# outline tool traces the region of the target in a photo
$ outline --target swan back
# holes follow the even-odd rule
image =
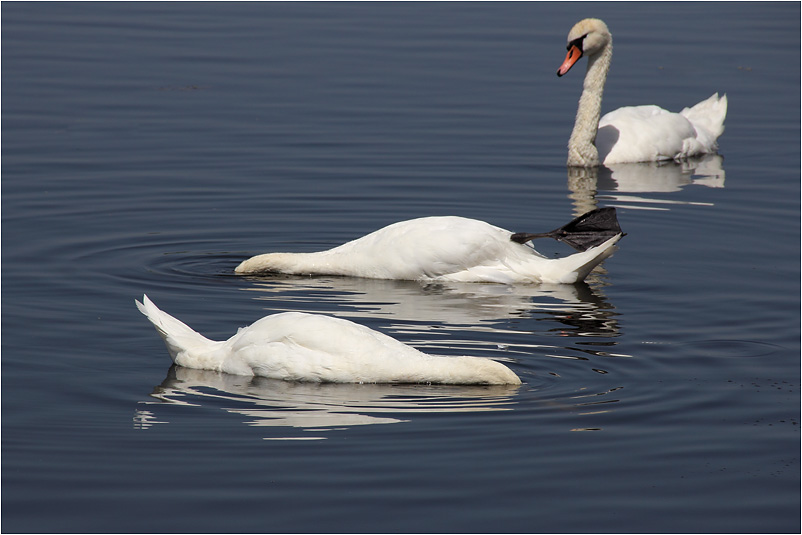
[[[625,162],[656,161],[672,159],[682,149],[684,141],[695,138],[696,132],[691,123],[684,117],[676,113],[672,113],[657,106],[655,105],[623,107],[606,114],[600,120],[595,144],[598,150],[599,160],[605,164],[612,164]]]
[[[608,113],[601,118],[595,144],[598,150],[599,160],[606,165],[621,163],[672,160],[679,160],[714,152],[718,149],[717,139],[724,131],[724,121],[727,109],[727,95],[720,97],[716,94],[690,108],[685,108],[679,113],[674,113],[654,105],[623,107]]]
[[[242,329],[225,342],[208,340],[178,320],[160,310],[145,296],[142,303],[136,302],[140,311],[150,319],[164,339],[176,364],[186,367],[249,376],[257,376],[293,381],[362,383],[521,384],[520,379],[508,367],[489,359],[477,357],[444,357],[428,355],[379,332],[347,320],[315,314],[288,312],[265,317]]]
[[[379,332],[344,319],[314,314],[288,312],[265,317],[244,329],[227,342],[227,351],[249,365],[255,375],[298,381],[331,382],[489,384],[517,384],[521,381],[506,367],[492,360],[476,357],[439,357],[429,355]]]
[[[593,267],[607,257],[602,253],[609,249],[611,254],[616,239],[590,253],[586,251],[560,259],[547,259],[532,247],[512,241],[513,233],[482,221],[453,216],[423,218],[399,222],[332,249],[315,253],[271,253],[259,255],[242,262],[235,271],[240,274],[270,272],[297,274],[340,275],[384,279],[409,280],[444,280],[458,282],[495,282],[499,283],[534,282],[573,283],[585,276],[587,266]]]
[[[234,271],[238,273],[277,272],[296,274],[313,274],[340,275],[382,279],[414,280],[436,278],[444,274],[460,271],[483,262],[487,259],[504,255],[503,246],[509,239],[510,233],[482,221],[454,216],[434,216],[394,223],[364,236],[328,250],[314,253],[266,253],[243,261]]]

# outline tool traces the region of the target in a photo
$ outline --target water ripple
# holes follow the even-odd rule
[[[160,401],[142,401],[139,405],[150,405],[148,409],[138,408],[134,418],[134,426],[143,430],[166,421],[160,419],[151,408],[162,403],[190,406],[215,406],[229,413],[248,418],[244,423],[257,427],[285,428],[316,433],[328,430],[349,428],[354,426],[401,423],[417,414],[431,413],[482,412],[511,410],[515,403],[516,386],[383,385],[365,384],[326,384],[287,382],[256,377],[246,377],[173,366],[164,381],[155,388],[151,396]],[[285,431],[266,439],[322,439],[326,436],[299,436],[294,433]]]

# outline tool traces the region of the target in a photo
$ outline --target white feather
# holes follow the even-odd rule
[[[459,282],[534,283],[572,283],[583,280],[594,267],[614,252],[616,243],[622,235],[618,234],[600,245],[563,258],[549,259],[540,254],[531,246],[512,242],[511,232],[482,221],[454,216],[422,218],[395,223],[355,240],[329,250],[312,253],[269,253],[256,256],[242,262],[234,271],[241,274],[272,272],[295,274],[339,275],[381,279],[414,280],[438,280]]]
[[[612,37],[605,23],[598,19],[583,19],[572,28],[568,36],[569,45],[581,39],[583,55],[588,57],[588,65],[574,127],[569,142],[568,166],[588,166],[669,160],[680,160],[707,153],[713,153],[718,149],[717,138],[723,133],[727,107],[727,97],[714,94],[706,100],[678,113],[671,112],[654,105],[623,107],[608,113],[600,118],[602,95],[612,56]],[[565,74],[579,59],[578,53],[572,56],[569,48],[569,55],[558,71],[559,76]]]
[[[142,303],[136,302],[138,308],[154,325],[166,344],[173,361],[179,366],[249,376],[257,376],[291,381],[352,383],[425,383],[460,384],[521,384],[520,378],[503,364],[486,358],[465,356],[457,357],[434,356],[423,353],[388,336],[353,322],[324,315],[290,312],[267,316],[244,328],[226,341],[212,341],[195,332],[183,323],[157,308],[145,295]]]

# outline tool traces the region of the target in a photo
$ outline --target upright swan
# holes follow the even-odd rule
[[[423,353],[388,336],[347,320],[315,314],[288,312],[267,316],[240,330],[226,341],[211,341],[175,318],[162,311],[145,295],[142,302],[136,301],[137,307],[153,324],[164,341],[175,364],[185,367],[248,376],[258,376],[289,381],[352,383],[427,383],[454,384],[521,384],[519,377],[503,364],[486,358],[465,356],[459,357],[433,356]]]
[[[566,74],[581,57],[588,56],[588,65],[574,127],[568,145],[569,152],[567,164],[571,166],[588,167],[605,164],[682,159],[718,150],[717,139],[724,131],[723,125],[727,110],[727,98],[716,93],[706,100],[676,114],[654,105],[622,107],[601,117],[601,104],[603,91],[612,56],[612,37],[605,23],[598,19],[588,18],[577,23],[568,34],[567,57],[557,72],[558,77]]]
[[[339,275],[381,279],[513,283],[519,282],[572,283],[583,280],[593,268],[614,252],[614,245],[624,235],[619,226],[614,208],[609,207],[592,211],[549,233],[535,234],[514,233],[481,221],[454,216],[422,218],[395,223],[362,237],[329,250],[311,253],[266,253],[244,260],[235,270],[238,274],[253,274],[275,272],[303,275]],[[540,237],[550,237],[568,243],[581,252],[561,258],[548,259],[526,243]]]

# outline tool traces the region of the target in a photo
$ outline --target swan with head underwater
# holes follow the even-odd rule
[[[617,220],[615,208],[607,207],[590,211],[556,230],[538,234],[514,233],[482,221],[455,216],[427,217],[395,223],[352,241],[328,250],[310,253],[268,253],[255,256],[240,263],[234,270],[239,274],[282,273],[300,275],[336,275],[380,279],[411,280],[433,280],[457,282],[532,283],[575,283],[583,280],[600,263],[615,252],[615,245],[624,234]],[[529,241],[545,237],[556,239],[574,247],[579,252],[560,258],[548,258],[536,251]]]
[[[137,307],[153,324],[164,341],[174,364],[184,367],[247,376],[257,376],[288,381],[331,383],[408,383],[512,385],[522,384],[520,378],[506,366],[488,358],[465,356],[454,357],[428,355],[391,337],[350,321],[323,315],[294,312],[286,312],[267,316],[244,328],[225,341],[212,341],[160,309],[145,295],[142,302],[136,301]]]
[[[573,130],[569,140],[568,165],[580,167],[625,163],[679,160],[717,151],[717,138],[725,131],[723,125],[727,110],[727,97],[715,95],[677,114],[653,105],[623,107],[601,116],[602,95],[612,56],[612,37],[605,23],[598,19],[588,18],[577,23],[568,34],[567,56],[557,72],[558,77],[565,75],[582,56],[588,56],[588,64]]]

